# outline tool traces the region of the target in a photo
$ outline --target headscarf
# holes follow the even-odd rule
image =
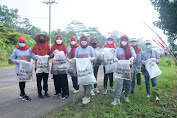
[[[124,35],[121,37],[120,46],[120,48],[124,48],[125,50],[125,54],[126,60],[129,60],[131,58],[131,54],[130,47],[127,41],[127,45],[123,46],[121,43],[122,39],[125,38],[128,40],[128,36]]]
[[[112,39],[113,43],[112,44],[108,44],[108,40],[107,41],[107,42],[104,46],[104,48],[112,48],[116,49],[116,48],[113,37],[109,37],[108,39],[111,39]]]
[[[31,47],[28,47],[26,43],[26,39],[24,37],[20,37],[18,40],[18,46],[16,48],[21,50],[25,50]],[[25,45],[25,47],[20,47],[19,44],[21,41],[24,41]]]
[[[48,40],[44,40],[43,44],[42,42],[41,44],[38,39],[39,39],[40,36],[38,36],[37,42],[32,49],[32,52],[35,54],[40,56],[49,55],[50,47],[47,41]],[[46,39],[46,38],[44,35],[45,39]]]
[[[88,47],[88,39],[86,35],[82,35],[80,39],[80,45],[83,49],[84,48]],[[84,46],[81,44],[81,42],[85,36],[87,44]]]
[[[67,48],[64,43],[63,40],[63,39],[62,35],[57,35],[56,37],[55,44],[52,46],[50,54],[51,53],[53,53],[56,49],[60,51],[64,51],[65,54],[68,53]],[[61,44],[57,44],[56,41],[58,37],[61,37],[62,43]]]
[[[75,51],[78,46],[79,48],[79,45],[77,43],[76,37],[72,36],[70,40],[70,42],[73,38],[74,39],[76,43],[77,44],[73,45],[70,43],[71,50],[69,54],[70,59],[71,58],[74,58],[75,54]]]
[[[138,55],[138,53],[142,50],[140,49],[139,48],[137,44],[135,45],[137,46],[132,46],[132,45],[130,46],[134,48],[136,54]],[[137,40],[136,39],[132,39],[131,42],[133,41],[137,42]]]
[[[90,46],[94,47],[92,48],[97,48],[97,42],[95,46],[92,45],[92,40],[97,38],[93,37],[92,37],[90,41]]]

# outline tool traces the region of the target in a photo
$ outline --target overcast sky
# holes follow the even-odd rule
[[[99,31],[105,35],[113,30],[117,30],[131,37],[142,37],[145,39],[158,39],[158,37],[142,23],[142,21],[146,22],[150,26],[165,40],[168,38],[162,33],[164,32],[151,24],[158,19],[158,13],[154,10],[152,4],[151,6],[150,0],[56,0],[57,4],[52,5],[52,12],[51,17],[52,15],[51,30],[59,29],[64,30],[67,24],[68,24],[73,20],[77,20],[84,23],[88,27],[99,27]],[[26,17],[30,19],[31,24],[40,28],[43,30],[48,31],[48,27],[49,23],[48,19],[49,13],[49,6],[43,3],[44,0],[0,0],[0,4],[8,6],[10,8],[16,8],[20,11],[17,13],[23,17]]]

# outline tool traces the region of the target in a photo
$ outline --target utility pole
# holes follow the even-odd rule
[[[46,4],[49,5],[49,36],[50,38],[51,26],[51,4],[57,3],[56,4],[58,3],[54,1],[56,0],[50,0],[48,1],[47,1],[42,2]],[[51,39],[49,42],[50,48],[51,46]]]

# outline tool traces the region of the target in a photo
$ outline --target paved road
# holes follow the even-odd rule
[[[28,82],[26,86],[26,92],[32,99],[32,101],[28,102],[23,101],[20,99],[18,99],[19,91],[18,82],[16,82],[16,75],[14,72],[14,68],[12,67],[10,68],[6,68],[0,69],[0,114],[0,118],[30,118],[37,117],[52,111],[55,109],[62,107],[64,105],[75,101],[76,98],[83,96],[83,91],[82,87],[79,88],[81,88],[79,93],[75,94],[70,91],[70,97],[64,100],[62,100],[58,97],[53,97],[54,91],[54,89],[53,80],[49,79],[49,93],[51,96],[50,98],[40,99],[37,96],[37,88],[35,79],[36,79],[34,75],[34,81],[32,82]],[[101,87],[103,82],[103,69],[104,68],[100,67],[98,75],[98,86]],[[70,77],[68,77],[69,83],[69,88],[71,88],[72,83]],[[50,77],[51,79],[51,74]]]

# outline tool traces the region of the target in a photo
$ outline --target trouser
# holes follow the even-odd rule
[[[121,91],[122,93],[123,83],[125,83],[125,92],[124,93],[125,97],[128,97],[130,88],[130,85],[131,81],[130,80],[118,79],[117,80],[117,85],[116,90],[116,94],[115,98],[120,99]]]
[[[67,74],[60,74],[56,75],[53,75],[55,89],[56,93],[62,93],[63,97],[64,96],[68,95],[69,97],[69,92],[68,81]]]
[[[88,98],[90,97],[91,85],[91,84],[87,85],[83,85],[84,91],[84,95],[87,99]]]
[[[75,90],[79,90],[79,88],[77,76],[71,76],[72,81],[73,83],[73,87]]]
[[[147,94],[150,94],[151,93],[150,88],[150,77],[149,76],[145,76],[145,82]],[[156,87],[157,85],[156,79],[158,78],[155,77],[151,79],[151,81],[152,87]]]
[[[99,66],[97,66],[93,68],[94,70],[94,75],[97,81],[97,77]],[[97,83],[95,83],[94,86],[94,88],[97,88]]]
[[[104,70],[104,88],[107,89],[107,83],[109,77],[110,87],[113,87],[113,73],[111,73],[105,74],[105,67],[103,68]]]
[[[47,73],[38,73],[37,75],[36,73],[37,81],[38,94],[41,94],[42,92],[42,88],[41,83],[43,79],[43,89],[46,93],[48,90],[48,78],[49,74]]]
[[[20,95],[24,96],[25,94],[25,86],[26,82],[19,82],[20,94]]]
[[[132,73],[132,77],[131,80],[132,78],[131,85],[131,92],[134,92],[135,88],[135,84],[136,76],[135,78],[136,73]]]

